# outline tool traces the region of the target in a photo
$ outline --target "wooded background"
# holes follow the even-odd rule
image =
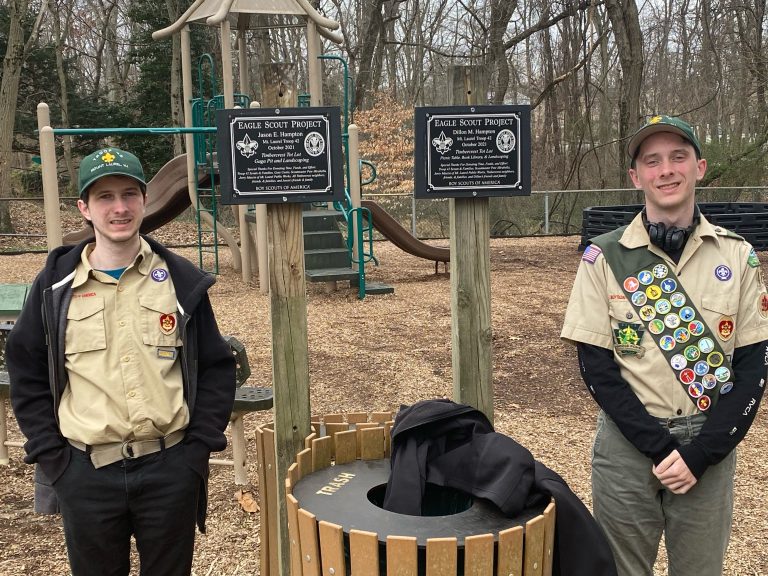
[[[340,46],[326,42],[325,53],[343,57],[349,63],[351,119],[361,126],[363,156],[377,163],[379,179],[363,192],[407,195],[390,201],[389,208],[408,215],[412,188],[413,106],[445,104],[447,67],[454,65],[487,66],[491,80],[486,102],[532,105],[532,180],[535,191],[627,188],[625,142],[642,120],[656,113],[680,115],[696,127],[710,166],[703,185],[733,187],[725,199],[762,200],[762,191],[736,188],[763,184],[768,126],[766,0],[589,0],[580,2],[537,0],[321,0],[319,11],[340,22],[345,43]],[[4,54],[0,95],[0,199],[41,195],[40,170],[31,158],[39,153],[36,137],[36,107],[41,100],[49,104],[54,127],[113,127],[182,125],[179,39],[153,41],[150,34],[176,20],[192,2],[188,0],[0,0],[0,54]],[[298,90],[307,91],[304,30],[297,18],[254,16],[248,38],[251,86],[235,86],[235,90],[259,101],[261,64],[294,61]],[[150,175],[181,150],[181,138],[131,136],[110,141],[138,153]],[[583,204],[605,203],[606,195],[554,194],[548,204],[549,218],[562,232],[575,232]],[[90,138],[57,138],[62,195],[76,178],[78,159],[102,143]],[[192,25],[193,67],[204,52],[212,55],[218,79],[221,47],[218,29]],[[344,105],[344,70],[338,61],[324,61],[323,88],[325,105]],[[500,204],[491,223],[510,222],[509,231],[533,234],[542,230],[541,198],[530,199],[535,215],[517,223]],[[13,230],[8,201],[0,200],[0,233]],[[442,202],[417,208],[436,213],[437,223],[425,235],[440,235]],[[641,200],[639,194],[623,195],[620,203]],[[511,212],[525,211],[524,199]],[[209,82],[201,96],[212,97]]]

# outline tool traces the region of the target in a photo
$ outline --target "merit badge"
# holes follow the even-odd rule
[[[176,321],[175,317],[172,313],[170,314],[160,314],[159,321],[161,330],[165,335],[169,335],[173,333],[176,327]]]
[[[680,317],[674,313],[670,313],[665,316],[664,321],[665,324],[668,328],[673,329],[677,328],[680,324]]]
[[[701,353],[699,349],[695,346],[692,345],[685,348],[683,352],[684,356],[690,361],[695,361],[699,359]]]
[[[731,382],[727,382],[721,386],[720,390],[720,394],[726,394],[730,392],[733,388],[733,383]]]
[[[655,285],[651,285],[646,288],[646,294],[649,300],[655,300],[659,299],[662,293],[661,288]]]
[[[648,330],[653,334],[657,335],[661,334],[665,328],[663,321],[659,319],[654,319],[649,322]]]
[[[679,313],[680,317],[683,321],[688,322],[692,321],[695,317],[695,312],[690,306],[686,306],[681,309]]]
[[[677,283],[673,279],[667,278],[662,281],[660,285],[662,289],[665,293],[671,293],[675,291],[677,287]]]
[[[632,293],[631,298],[632,303],[636,306],[640,307],[645,305],[647,301],[647,297],[645,293],[640,291]]]
[[[624,323],[620,321],[618,329],[614,329],[614,339],[616,343],[614,347],[615,352],[621,356],[634,355],[641,359],[645,352],[645,348],[639,345],[644,329],[642,324]]]
[[[649,305],[641,307],[638,313],[642,319],[648,322],[654,319],[656,315],[655,309]]]
[[[682,293],[676,292],[671,295],[669,299],[673,306],[678,308],[684,306],[686,302],[686,298]]]
[[[697,376],[702,377],[706,375],[709,371],[709,365],[704,361],[699,361],[694,365],[693,369]]]
[[[734,324],[733,318],[729,316],[722,316],[718,322],[718,326],[717,331],[719,336],[721,340],[725,341],[729,340],[733,336]]]
[[[653,276],[659,279],[665,278],[668,274],[668,267],[663,264],[657,264],[652,271]]]
[[[731,375],[730,370],[724,366],[720,366],[715,370],[714,375],[718,382],[723,383],[727,382]]]
[[[748,264],[749,266],[754,268],[759,267],[760,263],[754,248],[752,248],[749,255],[748,260]]]
[[[659,314],[664,314],[668,313],[671,309],[671,305],[669,300],[663,298],[658,300],[657,301],[654,307]]]
[[[639,283],[636,277],[629,277],[624,280],[623,285],[624,289],[628,292],[632,292],[636,291],[639,287]]]
[[[760,314],[763,318],[768,318],[768,293],[762,293],[758,298],[758,310]]]
[[[688,326],[689,331],[692,336],[699,336],[704,333],[705,328],[703,322],[697,320],[693,320],[695,321],[690,322]]]
[[[680,372],[679,378],[682,383],[686,384],[690,384],[694,382],[695,378],[695,374],[693,370],[689,368],[687,368]]]
[[[691,397],[695,398],[699,398],[703,396],[704,392],[704,388],[701,383],[697,382],[692,382],[688,387],[688,392]]]
[[[707,354],[714,350],[714,342],[710,337],[706,337],[701,339],[698,343],[698,347],[701,352]]]
[[[724,360],[723,356],[720,352],[714,351],[709,353],[707,357],[707,362],[710,366],[715,367],[720,367]]]
[[[702,384],[705,389],[714,389],[717,383],[716,377],[712,374],[706,374],[702,376]]]
[[[707,396],[702,396],[698,398],[697,402],[697,406],[702,412],[707,410],[710,408],[711,404],[711,399]]]
[[[676,341],[674,339],[671,335],[665,335],[660,338],[659,343],[660,348],[665,351],[669,351],[673,349],[676,345]]]
[[[675,329],[673,335],[675,339],[678,343],[683,343],[687,342],[690,338],[690,334],[687,328],[680,327]]]
[[[647,285],[651,284],[653,280],[653,276],[650,271],[646,270],[642,270],[644,271],[639,272],[637,278],[640,283],[647,286]]]
[[[150,274],[153,280],[157,282],[161,282],[165,281],[168,277],[168,271],[162,268],[154,268]]]
[[[732,271],[728,266],[724,265],[718,265],[715,270],[715,274],[716,278],[722,281],[728,281],[732,276]]]
[[[673,369],[678,370],[682,370],[687,367],[687,361],[682,354],[675,354],[670,360],[670,364]]]

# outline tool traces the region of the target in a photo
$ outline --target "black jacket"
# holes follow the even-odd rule
[[[457,404],[447,400],[427,400],[399,410],[392,432],[391,474],[388,483],[383,507],[389,511],[420,516],[425,482],[452,488],[493,501],[506,516],[515,517],[527,506],[554,498],[556,502],[556,522],[553,573],[565,576],[613,576],[617,574],[612,553],[603,533],[587,509],[559,475],[534,459],[529,451],[510,438],[495,432],[483,413],[469,406]]]
[[[50,253],[45,266],[34,281],[25,305],[6,342],[6,358],[11,386],[11,401],[19,426],[28,440],[25,445],[27,463],[37,463],[44,482],[55,483],[69,464],[69,447],[59,428],[58,409],[62,393],[68,382],[65,366],[64,337],[75,269],[87,242],[74,246],[61,246]],[[181,354],[184,394],[190,413],[190,419],[184,439],[185,451],[189,465],[207,482],[209,452],[223,450],[226,446],[225,430],[230,417],[235,391],[235,361],[225,341],[221,338],[207,293],[215,281],[212,277],[151,239],[145,238],[152,249],[166,261],[179,303],[178,323],[183,344]],[[198,511],[198,526],[204,531],[206,493],[204,489]]]

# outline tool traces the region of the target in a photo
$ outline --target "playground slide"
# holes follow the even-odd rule
[[[361,205],[369,209],[374,227],[395,245],[402,250],[418,257],[437,262],[450,262],[450,249],[432,246],[417,239],[409,232],[382,207],[376,202],[369,200],[362,200]]]
[[[148,233],[160,227],[174,219],[190,206],[190,199],[187,187],[187,168],[186,153],[174,158],[164,165],[148,183],[147,190],[147,200],[145,216],[141,228],[141,233]],[[93,231],[91,227],[87,226],[80,230],[67,234],[63,239],[64,244],[74,244],[93,238]]]

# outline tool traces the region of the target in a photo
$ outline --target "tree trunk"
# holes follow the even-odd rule
[[[61,12],[55,0],[49,0],[49,8],[52,14],[54,40],[56,47],[56,64],[60,95],[61,121],[61,128],[70,128],[69,115],[68,86],[67,76],[64,66],[64,37],[61,24]],[[72,156],[72,136],[64,136],[62,142],[64,160],[69,180],[69,195],[76,194],[77,175],[74,166]],[[68,30],[69,17],[72,13],[70,4],[67,14],[64,30]]]
[[[504,35],[513,13],[517,7],[517,2],[508,0],[494,0],[491,6],[489,36],[489,56],[487,61],[495,79],[492,101],[493,104],[503,104],[509,85],[509,69],[504,46]],[[480,102],[484,104],[484,94]]]
[[[181,78],[181,40],[179,34],[174,34],[171,39],[172,45],[171,65],[170,106],[171,122],[173,126],[181,126],[184,124],[182,87]],[[181,14],[178,0],[166,0],[167,9],[170,22],[175,22]],[[173,137],[173,144],[174,156],[178,156],[183,153],[183,138],[181,134],[175,134]]]
[[[28,8],[28,0],[9,0],[9,27],[6,53],[3,60],[2,71],[2,77],[0,81],[0,188],[6,196],[11,196],[12,151],[15,123],[15,116],[20,77],[26,53],[26,49],[22,26],[22,20]],[[0,202],[0,233],[10,233],[14,231],[8,203]],[[36,25],[30,38],[36,34]],[[39,20],[44,10],[40,11]]]
[[[372,84],[376,52],[380,39],[380,34],[383,28],[382,5],[383,0],[369,0],[366,20],[364,20],[365,24],[361,32],[362,43],[359,49],[359,55],[354,100],[354,109],[363,109],[364,105],[368,102]]]
[[[624,152],[626,140],[640,123],[640,97],[643,74],[643,40],[639,23],[638,9],[634,0],[606,0],[607,11],[613,30],[619,56],[621,72],[619,102],[619,139],[622,143],[619,158],[619,168],[618,181],[619,185],[629,185],[628,169],[628,156]]]

